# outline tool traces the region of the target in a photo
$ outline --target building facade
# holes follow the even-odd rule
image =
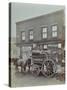
[[[18,22],[16,22],[16,44],[20,49],[20,57],[21,57],[25,56],[22,54],[24,54],[23,52],[27,53],[26,54],[28,58],[29,55],[27,55],[28,53],[29,54],[32,49],[36,47],[37,48],[46,50],[47,49],[64,49],[65,47],[65,21],[64,21],[65,19],[64,10],[59,10],[61,11],[58,11],[48,14],[40,16],[26,20]]]

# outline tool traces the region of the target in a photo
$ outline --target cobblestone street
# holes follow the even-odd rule
[[[35,77],[31,74],[30,73],[24,74],[20,72],[16,72],[15,67],[12,63],[11,65],[11,86],[14,87],[20,87],[33,86],[47,85],[63,84],[64,84],[64,81],[55,80],[57,79],[55,78],[48,78],[48,79],[41,75],[42,76]]]

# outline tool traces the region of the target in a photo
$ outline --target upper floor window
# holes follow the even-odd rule
[[[43,39],[47,38],[47,27],[43,27],[42,30],[42,37]]]
[[[30,30],[29,34],[30,36],[29,35],[30,40],[33,40],[33,30]]]
[[[52,28],[52,37],[57,37],[57,25],[53,25]]]
[[[25,32],[23,30],[22,35],[22,40],[25,40]]]

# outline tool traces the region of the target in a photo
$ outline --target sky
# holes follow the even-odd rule
[[[64,6],[51,5],[37,4],[31,4],[27,3],[29,4],[25,3],[12,3],[11,10],[11,36],[12,38],[16,38],[16,22],[25,20],[31,18],[36,17],[42,15],[43,15],[54,12],[60,10],[64,9]]]

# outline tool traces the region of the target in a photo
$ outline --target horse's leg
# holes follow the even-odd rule
[[[30,66],[28,66],[29,70],[27,71],[30,71]]]
[[[21,68],[20,72],[22,72],[22,65],[20,65],[20,70]]]
[[[24,71],[26,71],[27,61],[26,61],[24,65]]]
[[[21,72],[23,72],[23,62],[21,65]]]
[[[18,66],[17,63],[15,69],[18,70]]]
[[[24,71],[26,71],[26,65],[24,65]]]

